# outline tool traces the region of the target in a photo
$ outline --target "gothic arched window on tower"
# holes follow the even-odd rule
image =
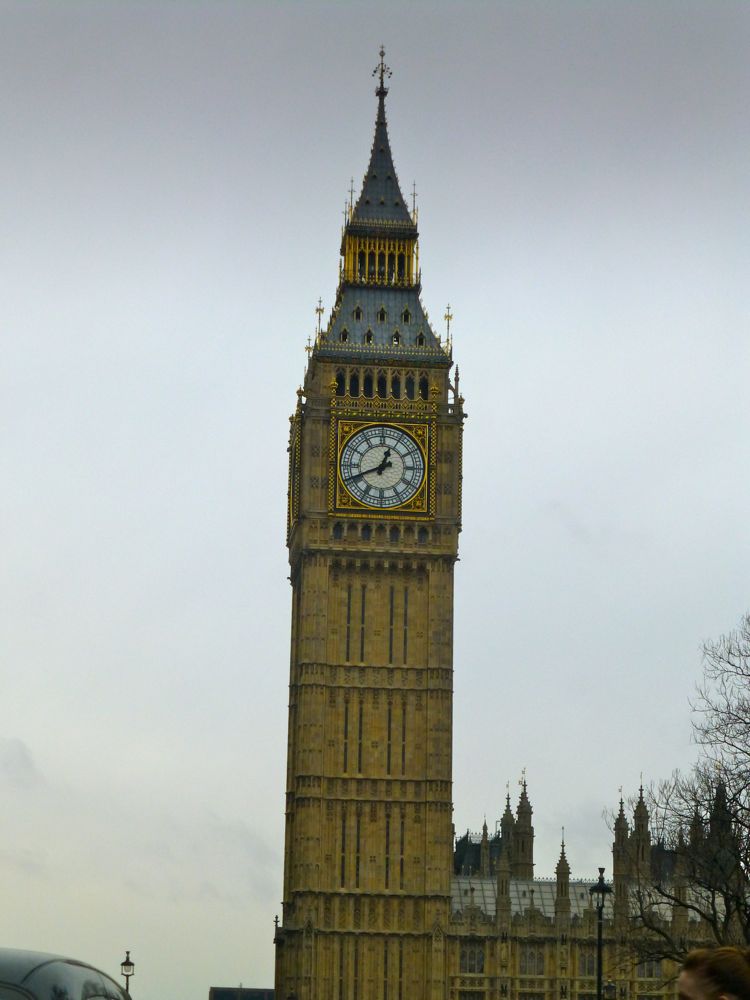
[[[385,277],[386,269],[386,257],[385,252],[381,251],[378,256],[378,276],[381,280]]]
[[[367,398],[373,398],[373,375],[371,371],[366,371],[363,380],[363,395]]]
[[[373,335],[372,330],[368,329],[365,335],[365,343],[370,345],[373,341]]]
[[[411,319],[411,314],[408,308],[405,308],[402,314],[402,320],[404,324],[409,324]]]
[[[520,968],[519,970],[521,975],[544,975],[544,948],[534,944],[522,944],[520,951]]]
[[[399,374],[393,374],[391,381],[391,393],[393,397],[397,399],[401,398],[401,380]]]
[[[401,337],[399,332],[395,331],[392,337],[392,341],[394,345],[399,345],[401,341]]]
[[[385,373],[383,371],[379,371],[377,379],[377,394],[379,398],[385,398],[387,394],[387,382]]]
[[[350,374],[349,385],[349,396],[354,397],[359,396],[359,375],[357,372],[353,372]]]
[[[592,977],[596,975],[596,949],[592,946],[582,945],[579,948],[578,961],[578,973],[579,977]]]
[[[403,281],[405,274],[405,257],[404,253],[399,253],[397,261],[397,273],[399,281]]]
[[[345,395],[345,376],[343,371],[341,370],[336,372],[335,380],[336,382],[336,395],[341,396]]]
[[[419,544],[425,544],[428,540],[428,529],[422,526],[418,530],[417,538]]]
[[[395,272],[395,254],[391,252],[388,255],[388,282],[393,283]]]
[[[638,963],[636,969],[636,974],[638,978],[659,979],[662,977],[662,963],[660,959],[649,959]]]
[[[422,376],[419,380],[419,394],[421,399],[426,400],[428,397],[428,381],[426,377]]]
[[[337,540],[341,539],[343,536],[343,527],[340,522],[336,522],[333,527],[333,538]]]
[[[365,278],[366,274],[366,255],[364,250],[360,250],[358,254],[358,277],[361,281]]]
[[[484,948],[482,944],[478,943],[461,944],[460,955],[460,967],[459,971],[462,973],[475,974],[484,972]]]
[[[353,317],[355,321],[359,321],[362,319],[363,311],[359,305],[353,310]]]
[[[370,251],[368,255],[368,278],[375,278],[375,262],[376,256],[374,251]]]
[[[349,335],[347,329],[343,328],[340,333],[340,341],[343,343],[347,343]]]
[[[423,332],[419,331],[421,332],[417,335],[416,342],[417,346],[424,346],[425,342],[425,338]]]
[[[385,323],[387,319],[387,313],[384,307],[381,307],[377,314],[378,321],[381,323]]]
[[[411,400],[415,399],[415,381],[414,377],[412,373],[408,373],[405,380],[405,385],[406,397]]]

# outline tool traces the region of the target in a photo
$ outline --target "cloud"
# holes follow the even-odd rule
[[[27,745],[21,740],[17,738],[0,738],[0,780],[12,787],[18,789],[31,789],[43,786],[46,782],[34,763],[33,757]]]

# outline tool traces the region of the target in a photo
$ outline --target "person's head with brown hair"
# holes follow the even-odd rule
[[[678,979],[678,992],[679,1000],[750,1000],[750,949],[726,946],[712,949],[706,948],[693,950],[687,955]]]

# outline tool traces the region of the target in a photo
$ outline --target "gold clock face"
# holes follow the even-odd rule
[[[341,483],[352,498],[367,508],[385,510],[400,507],[413,499],[424,483],[426,470],[425,456],[422,448],[415,438],[401,426],[386,424],[371,424],[354,431],[346,440],[339,454],[339,472]]]

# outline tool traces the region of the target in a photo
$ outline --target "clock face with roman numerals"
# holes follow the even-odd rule
[[[412,499],[422,485],[425,474],[425,461],[423,452],[416,440],[402,428],[394,425],[368,425],[349,436],[340,452],[339,470],[342,483],[351,496],[362,504],[375,509],[388,509],[398,507]]]

